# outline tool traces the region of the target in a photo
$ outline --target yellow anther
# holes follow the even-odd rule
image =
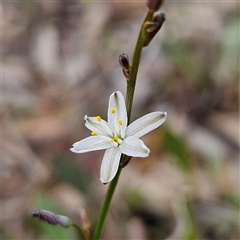
[[[118,123],[122,126],[123,122],[121,119],[117,121],[119,122]]]
[[[111,108],[111,113],[115,114],[114,113],[116,112],[115,108]]]
[[[114,139],[111,139],[110,141],[111,143],[115,142]]]
[[[96,136],[98,134],[94,131],[92,131],[91,134],[92,136]]]
[[[119,137],[116,135],[115,135],[113,139],[116,141],[117,141]]]
[[[100,122],[102,119],[100,116],[96,116],[96,119]]]

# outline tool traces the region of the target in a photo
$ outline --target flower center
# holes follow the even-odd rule
[[[120,139],[117,135],[113,135],[115,136],[109,141],[113,144],[113,146],[117,147],[118,146],[122,143],[122,139]]]

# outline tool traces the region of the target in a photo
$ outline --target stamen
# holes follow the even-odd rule
[[[98,134],[94,131],[92,131],[91,134],[92,136],[96,136]]]
[[[116,142],[119,138],[116,134],[113,139],[114,139]]]
[[[118,120],[119,125],[121,125],[122,127],[123,121],[121,120],[122,119]]]
[[[111,108],[111,113],[115,114],[114,113],[116,112],[115,108]]]
[[[118,147],[118,143],[115,142],[114,139],[112,139],[110,140],[111,144],[115,147]]]
[[[96,116],[96,119],[100,122],[102,119],[100,116]]]

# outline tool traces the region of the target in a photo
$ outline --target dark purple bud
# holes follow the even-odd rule
[[[127,54],[123,53],[119,55],[119,62],[121,66],[124,70],[129,70],[130,68],[129,59]]]
[[[129,63],[129,59],[127,54],[123,53],[119,55],[119,62],[122,68],[123,74],[127,80],[129,79],[129,75],[130,75],[129,71],[131,67]]]
[[[161,28],[166,19],[166,17],[164,13],[159,13],[161,14],[157,14],[153,19],[153,21],[145,23],[145,30],[147,33],[144,44],[144,47],[148,45],[152,40],[157,33]]]
[[[58,215],[46,210],[36,210],[31,214],[35,217],[37,217],[46,222],[52,225],[56,225],[58,224],[64,227],[70,227],[70,226],[72,222],[68,217],[62,215]]]
[[[154,11],[155,12],[159,10],[163,4],[164,2],[164,0],[148,0],[147,2],[147,6],[149,9]]]

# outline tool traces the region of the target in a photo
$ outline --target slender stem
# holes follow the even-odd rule
[[[72,223],[71,226],[72,226],[76,229],[80,239],[87,240],[88,240],[85,235],[83,231],[79,226],[80,225],[75,224],[77,223]]]
[[[108,211],[111,200],[115,189],[118,182],[118,181],[122,168],[121,169],[120,165],[117,173],[113,180],[111,182],[108,189],[100,214],[96,227],[95,232],[93,238],[93,240],[98,240],[101,234],[102,229],[106,215]]]
[[[132,66],[130,72],[130,76],[127,87],[126,102],[126,107],[128,119],[128,124],[129,124],[131,113],[136,82],[137,74],[139,66],[141,55],[142,48],[144,47],[144,42],[145,36],[144,25],[146,21],[150,21],[151,20],[154,13],[152,10],[149,10],[141,27],[138,38],[135,48],[133,57]],[[119,166],[118,172],[110,184],[103,204],[101,210],[96,227],[93,238],[93,240],[98,240],[100,237],[105,219],[108,211],[111,200],[118,182],[118,181],[122,168],[123,167]],[[123,154],[122,156],[121,160],[122,158],[123,160]]]
[[[126,105],[127,112],[128,118],[128,125],[130,121],[130,119],[133,102],[135,88],[138,70],[141,57],[141,53],[144,46],[145,34],[144,26],[146,21],[151,21],[152,18],[154,13],[152,10],[149,10],[141,27],[137,41],[133,56],[132,65],[131,69],[130,70],[130,77],[127,83]]]

